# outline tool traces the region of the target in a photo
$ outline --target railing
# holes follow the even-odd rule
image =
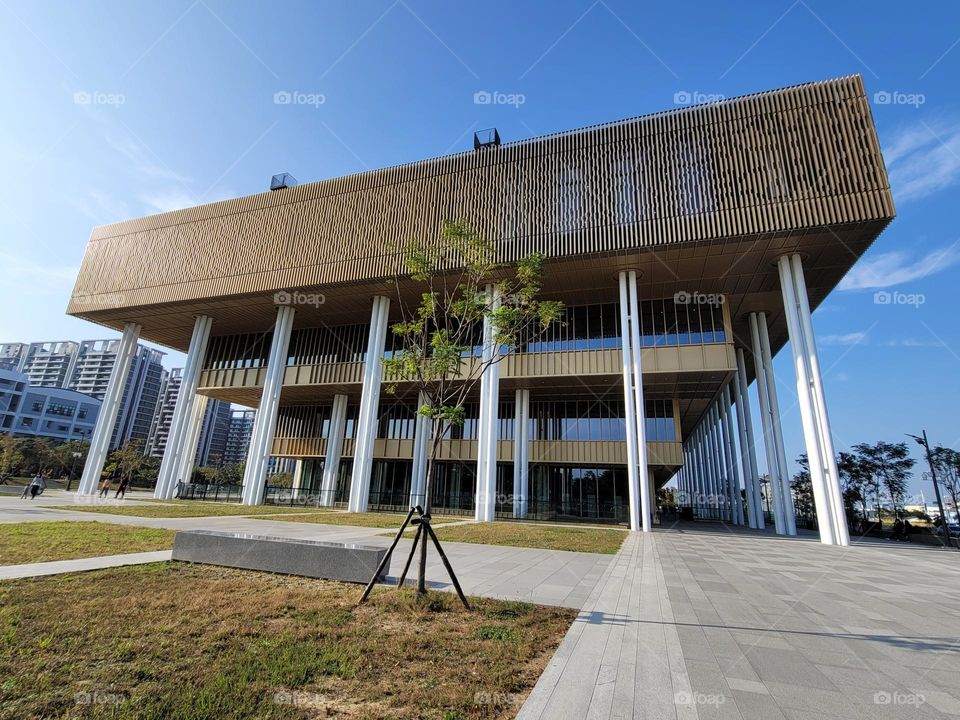
[[[230,484],[184,483],[182,481],[178,483],[175,497],[179,499],[204,500],[218,502],[239,502],[242,497],[243,485]]]

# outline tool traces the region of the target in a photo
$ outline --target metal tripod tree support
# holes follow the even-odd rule
[[[410,551],[397,585],[398,589],[403,586],[419,542],[425,533],[429,537],[437,551],[450,578],[460,600],[467,610],[471,609],[468,600],[464,594],[454,571],[431,525],[431,515],[425,513],[420,505],[411,508],[393,540],[388,550],[365,589],[357,604],[358,606],[364,603],[381,575],[389,564],[393,553],[407,527],[412,521],[417,527]],[[425,593],[418,588],[418,598]],[[423,547],[425,552],[426,545],[425,540]]]

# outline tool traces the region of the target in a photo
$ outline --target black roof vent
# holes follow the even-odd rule
[[[297,185],[297,180],[289,173],[282,173],[271,176],[270,189],[272,191],[292,187]]]
[[[498,132],[496,128],[481,130],[474,133],[474,150],[499,147],[502,143]]]

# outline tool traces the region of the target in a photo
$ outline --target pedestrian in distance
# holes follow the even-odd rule
[[[31,482],[29,487],[30,499],[34,499],[37,495],[42,493],[46,486],[45,480],[40,472],[38,472]]]
[[[130,481],[130,476],[125,474],[121,476],[121,478],[117,490],[115,494],[115,499],[120,498],[125,498],[125,493]]]
[[[99,496],[101,499],[107,496],[111,488],[110,477],[105,477],[101,485],[100,492]]]

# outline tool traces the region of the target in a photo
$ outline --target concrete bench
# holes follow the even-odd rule
[[[364,583],[368,582],[386,553],[387,548],[354,544],[263,536],[241,533],[198,530],[179,531],[175,537],[172,555],[173,560],[201,563],[325,579]]]

